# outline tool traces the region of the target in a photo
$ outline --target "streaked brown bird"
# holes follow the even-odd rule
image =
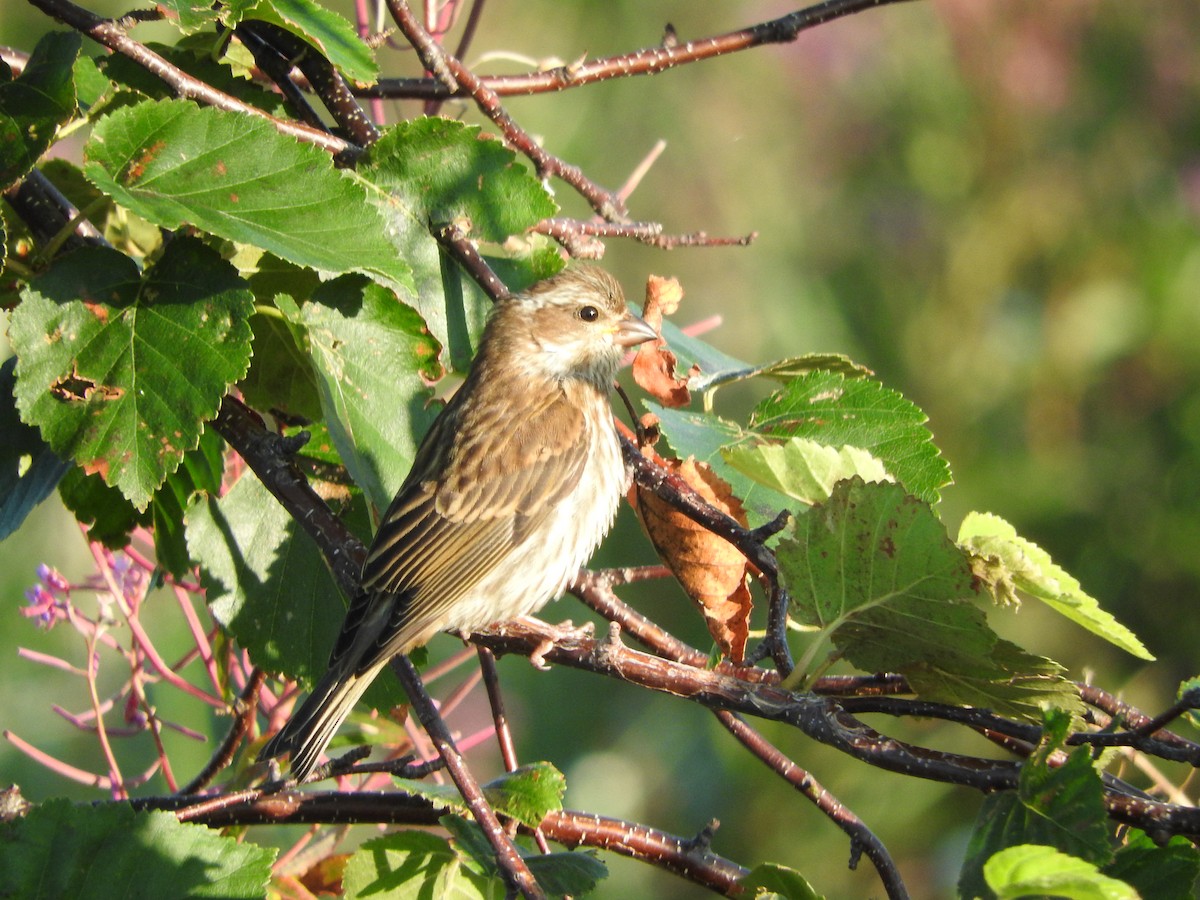
[[[624,350],[657,336],[648,324],[628,311],[619,283],[604,270],[580,265],[495,304],[467,379],[436,419],[417,451],[412,468],[380,523],[362,571],[363,593],[351,604],[332,654],[328,671],[282,730],[269,741],[258,757],[265,760],[290,752],[293,778],[305,778],[367,686],[393,656],[424,644],[439,630],[468,631],[535,612],[562,592],[613,524],[626,471],[608,400]]]

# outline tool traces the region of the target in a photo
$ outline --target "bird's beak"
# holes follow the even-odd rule
[[[628,311],[618,325],[614,333],[614,343],[621,347],[632,347],[657,338],[658,334],[646,321]]]

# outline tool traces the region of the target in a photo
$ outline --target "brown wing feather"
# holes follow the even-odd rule
[[[364,566],[362,583],[369,596],[355,600],[335,649],[333,664],[359,642],[357,632],[369,620],[377,632],[354,667],[360,673],[404,648],[404,644],[444,621],[447,610],[499,564],[509,551],[536,527],[577,484],[587,460],[587,446],[581,411],[556,387],[534,396],[511,397],[500,403],[479,396],[465,408],[459,394],[443,412],[420,447],[412,470],[381,522]],[[477,385],[482,394],[502,389],[498,384]],[[494,414],[473,414],[476,409],[505,411],[503,420]],[[381,603],[389,607],[386,626],[380,621]]]

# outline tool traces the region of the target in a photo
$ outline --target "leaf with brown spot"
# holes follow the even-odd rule
[[[667,407],[680,407],[690,404],[690,395],[686,379],[679,378],[676,373],[677,360],[675,354],[669,350],[665,341],[661,339],[663,317],[674,313],[679,307],[683,294],[682,288],[676,279],[651,275],[648,279],[643,317],[660,335],[660,341],[643,343],[635,355],[632,369],[635,382]]]
[[[749,571],[746,559],[732,544],[709,531],[650,492],[636,487],[635,507],[646,531],[660,556],[673,572],[704,616],[709,632],[724,654],[735,662],[743,661],[752,602],[749,590]],[[744,509],[727,484],[718,477],[708,465],[694,460],[663,460],[651,451],[647,453],[676,477],[680,478],[710,503],[744,525],[746,521]]]
[[[180,464],[186,452],[198,445],[204,422],[214,417],[227,390],[246,372],[250,356],[249,316],[253,311],[253,295],[232,266],[198,240],[181,237],[169,243],[154,263],[143,271],[126,256],[108,248],[82,248],[30,282],[11,318],[10,337],[17,356],[15,399],[23,421],[37,426],[49,447],[62,458],[70,458],[117,489],[139,509],[145,509],[155,491]]]

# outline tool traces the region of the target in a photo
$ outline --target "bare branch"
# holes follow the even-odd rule
[[[668,45],[662,44],[629,53],[570,64],[522,75],[478,76],[479,86],[497,96],[519,96],[560,91],[617,78],[657,74],[676,67],[764,45],[793,42],[807,29],[875,7],[908,0],[829,0],[824,2],[751,27],[711,37]],[[384,79],[359,91],[360,96],[443,100],[453,96],[472,96],[474,91],[430,78],[410,79]]]

